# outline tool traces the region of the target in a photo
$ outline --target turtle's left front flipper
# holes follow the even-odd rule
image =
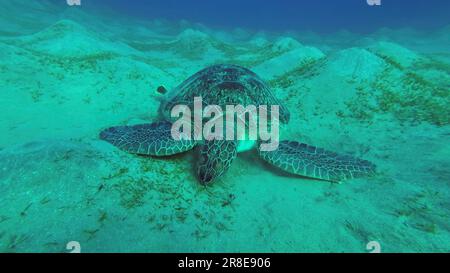
[[[259,151],[260,156],[266,161],[290,173],[296,174],[317,179],[326,180],[336,182],[343,181],[349,179],[371,175],[375,173],[375,165],[368,161],[357,158],[347,155],[342,155],[309,145],[293,141],[280,141],[278,148],[274,151]]]
[[[198,163],[198,167],[197,174],[200,181],[204,185],[212,182],[216,178],[220,176],[226,172],[231,165],[232,161],[236,158],[237,152],[237,144],[235,141],[219,140],[213,140],[211,141],[207,141],[202,145],[200,147],[200,153]]]

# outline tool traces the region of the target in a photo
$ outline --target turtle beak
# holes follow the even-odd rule
[[[205,172],[201,170],[199,170],[198,173],[198,178],[201,185],[206,186],[212,183],[214,179],[214,178],[209,172]]]

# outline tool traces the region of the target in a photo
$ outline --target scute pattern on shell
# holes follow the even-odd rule
[[[279,105],[280,109],[280,121],[286,124],[289,120],[290,114],[288,110],[274,95],[264,81],[253,72],[243,67],[232,65],[221,64],[208,67],[198,72],[186,80],[168,94],[168,99],[161,106],[160,110],[167,118],[175,105],[186,105],[193,110],[194,97],[202,97],[203,101],[203,105],[216,105],[221,106],[224,110],[226,105],[242,105],[244,106],[253,105],[257,106],[264,105],[270,106],[275,105]]]

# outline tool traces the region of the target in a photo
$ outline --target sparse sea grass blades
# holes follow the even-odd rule
[[[190,253],[195,252],[283,252],[450,252],[450,157],[449,153],[450,119],[450,25],[448,13],[450,1],[378,1],[381,5],[366,6],[366,1],[286,1],[233,0],[221,1],[176,1],[176,5],[168,5],[169,1],[81,0],[80,5],[68,5],[66,0],[11,0],[0,3],[0,252],[158,252]],[[279,105],[279,141],[273,151],[257,149],[264,141],[185,140],[177,143],[172,137],[172,126],[181,116],[170,116],[174,104],[189,105],[199,94],[204,107],[215,103],[223,110],[228,104],[261,105]],[[223,115],[202,117],[200,124],[220,120]],[[276,132],[268,138],[276,140]]]

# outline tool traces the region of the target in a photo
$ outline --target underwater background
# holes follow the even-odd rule
[[[365,0],[337,1],[173,1],[99,1],[81,0],[81,6],[69,6],[65,0],[39,1],[11,0],[0,3],[0,252],[68,252],[65,245],[73,240],[80,243],[82,252],[368,252],[367,243],[378,242],[382,252],[450,252],[450,1],[381,1],[381,6],[369,6]],[[259,160],[254,150],[240,154],[226,175],[205,189],[195,178],[195,152],[190,152],[168,158],[139,157],[126,153],[99,139],[98,133],[109,126],[148,123],[157,118],[159,102],[155,96],[157,87],[173,88],[198,70],[220,62],[245,66],[262,77],[291,112],[290,124],[283,129],[282,137],[367,159],[377,165],[378,174],[373,177],[350,180],[340,184],[313,180],[284,173]]]

